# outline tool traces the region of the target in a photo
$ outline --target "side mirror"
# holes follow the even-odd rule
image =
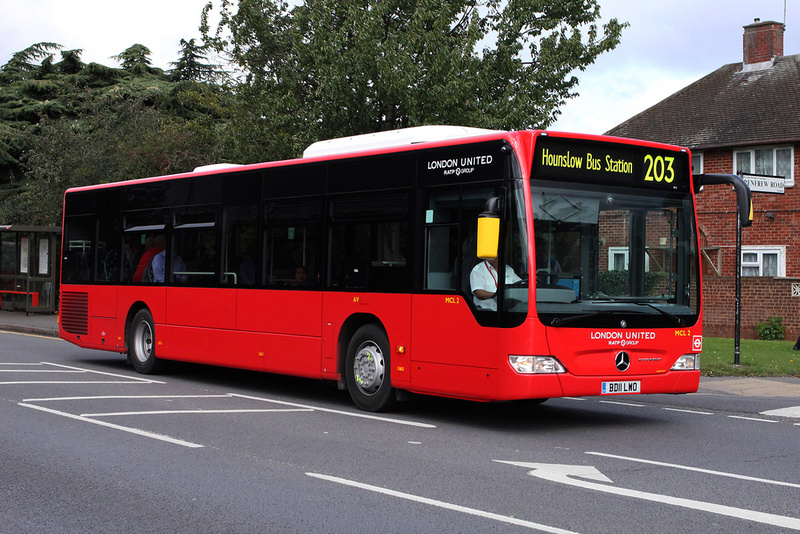
[[[481,259],[491,259],[498,256],[500,225],[502,210],[502,197],[491,197],[486,203],[484,211],[479,215],[477,223],[478,227],[476,256]]]

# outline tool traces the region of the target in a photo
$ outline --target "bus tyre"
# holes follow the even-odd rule
[[[346,378],[348,390],[355,404],[363,410],[375,412],[389,410],[395,401],[395,390],[391,387],[390,372],[389,343],[385,332],[379,327],[373,324],[368,324],[358,329],[349,343],[346,362]]]
[[[146,309],[142,309],[137,312],[133,319],[130,330],[128,348],[128,355],[136,371],[143,374],[155,374],[161,371],[163,367],[163,362],[157,359],[155,353],[155,340],[153,319],[151,313]]]

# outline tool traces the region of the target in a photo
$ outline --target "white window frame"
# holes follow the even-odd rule
[[[691,156],[693,161],[694,157],[699,159],[699,166],[695,168],[692,164],[692,175],[703,174],[704,160],[704,156],[703,152],[692,152]]]
[[[762,150],[772,150],[773,154],[773,164],[772,162],[773,173],[777,172],[777,166],[776,155],[778,150],[789,150],[791,162],[789,176],[785,176],[785,187],[794,187],[794,167],[795,157],[793,145],[782,145],[780,146],[769,146],[740,149],[735,149],[733,155],[733,160],[734,172],[739,174],[739,170],[737,167],[737,155],[745,153],[749,154],[750,164],[750,171],[742,171],[748,174],[756,174],[755,167],[755,152]]]
[[[616,270],[614,260],[615,256],[622,255],[624,256],[624,270],[628,271],[629,265],[629,247],[625,246],[610,246],[608,249],[608,270],[611,271]],[[645,272],[649,271],[649,255],[645,254]]]
[[[776,277],[785,277],[786,267],[786,246],[742,246],[741,252],[742,256],[741,267],[743,277],[745,267],[753,268],[754,267],[758,268],[759,272],[758,276],[766,276],[773,277],[773,275],[764,275],[763,270],[764,266],[762,257],[766,254],[777,254],[778,258],[778,271]],[[757,262],[745,262],[744,259],[745,254],[757,254]]]

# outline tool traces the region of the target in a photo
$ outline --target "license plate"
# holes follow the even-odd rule
[[[602,382],[601,394],[605,395],[610,394],[637,394],[641,392],[641,385],[640,381],[620,381],[618,382]]]

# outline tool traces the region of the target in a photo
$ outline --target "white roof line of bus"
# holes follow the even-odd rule
[[[335,155],[396,147],[420,143],[443,141],[491,134],[504,133],[498,130],[446,125],[434,125],[405,128],[319,141],[310,145],[303,153],[303,159],[324,156]]]

